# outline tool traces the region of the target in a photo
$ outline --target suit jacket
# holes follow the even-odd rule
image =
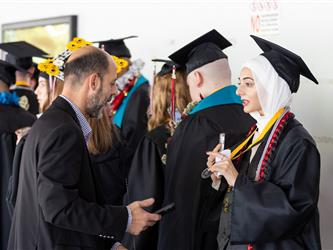
[[[121,239],[126,229],[128,215],[126,207],[116,207],[103,205],[100,193],[96,188],[96,182],[94,178],[90,160],[83,134],[75,113],[69,103],[61,97],[58,97],[49,108],[33,126],[28,136],[23,150],[16,203],[9,240],[8,249],[33,250],[38,249],[47,250],[54,249],[58,250],[101,249],[109,249],[112,240]]]

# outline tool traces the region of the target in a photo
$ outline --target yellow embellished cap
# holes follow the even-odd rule
[[[54,58],[50,58],[41,63],[38,64],[38,70],[47,74],[51,76],[54,76],[62,80],[64,80],[64,74],[63,72],[65,63],[72,53],[82,47],[92,45],[92,43],[85,40],[86,39],[76,37],[66,45],[67,49],[53,59]]]
[[[116,56],[112,56],[112,57],[116,64],[117,68],[117,74],[121,72],[124,69],[128,67],[128,61],[122,58],[120,58]]]

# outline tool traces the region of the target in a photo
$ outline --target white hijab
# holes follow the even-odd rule
[[[261,116],[258,111],[249,113],[257,122],[258,132],[261,132],[269,121],[275,114],[278,110],[284,107],[288,107],[291,103],[292,97],[291,91],[286,81],[279,76],[273,67],[267,59],[264,56],[260,55],[255,58],[250,60],[243,65],[243,67],[249,68],[252,72],[254,79],[258,97],[264,114],[265,115]]]

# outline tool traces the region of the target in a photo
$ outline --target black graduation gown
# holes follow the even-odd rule
[[[176,206],[175,210],[164,216],[160,223],[158,250],[170,250],[217,249],[217,242],[216,237],[217,233],[223,195],[211,188],[211,179],[201,179],[201,173],[206,167],[207,156],[206,152],[213,149],[219,141],[219,133],[226,133],[226,148],[237,143],[244,137],[254,121],[249,115],[244,113],[242,105],[236,104],[225,104],[207,108],[193,114],[180,123],[175,132],[168,147],[167,158],[167,163],[165,175],[165,190],[164,205],[175,202]]]
[[[21,138],[15,149],[15,151],[13,159],[12,169],[12,173],[9,179],[8,188],[6,198],[6,200],[10,215],[12,218],[14,210],[16,201],[18,187],[19,179],[20,166],[22,155],[24,145],[26,140],[27,134]]]
[[[35,116],[19,107],[10,105],[6,105],[0,104],[0,172],[1,177],[0,196],[1,199],[0,204],[0,249],[7,249],[7,243],[9,235],[10,225],[10,215],[8,209],[6,205],[6,197],[8,186],[9,179],[12,173],[12,167],[14,154],[15,150],[16,140],[15,130],[25,127],[32,126],[33,122],[37,119]]]
[[[16,137],[15,133],[9,132],[0,132],[0,182],[1,180],[0,187],[0,199],[1,197],[0,206],[0,249],[6,249],[8,240],[11,221],[9,213],[6,204],[6,196],[8,184],[8,181],[12,171],[12,163],[15,149]]]
[[[122,122],[122,125],[120,130],[123,137],[128,144],[129,148],[131,148],[134,153],[139,143],[147,131],[147,125],[148,119],[147,112],[149,105],[150,101],[149,94],[149,89],[150,87],[148,81],[146,84],[142,84],[141,86],[137,88],[130,98],[126,108]]]
[[[34,121],[37,119],[36,116],[32,114],[17,106],[0,104],[0,131],[14,132],[18,129],[26,127],[31,127]]]
[[[11,93],[15,92],[16,93],[18,97],[26,96],[28,100],[28,106],[29,104],[28,111],[31,113],[35,115],[36,115],[41,112],[39,112],[39,105],[37,97],[33,90],[30,89],[26,87],[18,87],[10,91]]]
[[[131,162],[132,152],[128,149],[127,145],[115,136],[114,137],[113,145],[111,149],[105,153],[97,155],[91,155],[92,165],[96,176],[97,182],[100,186],[105,204],[112,205],[119,205],[119,206],[123,204],[123,198],[126,191],[126,182]]]
[[[253,243],[254,249],[267,250],[290,250],[307,249],[316,250],[321,248],[319,229],[319,215],[317,206],[319,193],[320,165],[320,156],[313,139],[300,123],[293,118],[286,126],[282,133],[275,150],[272,155],[272,161],[267,180],[259,183],[253,181],[256,169],[268,137],[262,142],[250,165],[248,159],[243,162],[243,174],[239,174],[234,187],[232,211],[231,216],[231,249],[244,249],[244,243]]]
[[[155,203],[150,207],[146,209],[151,212],[155,211],[161,207],[163,201],[164,177],[165,161],[163,160],[166,154],[166,146],[168,138],[171,136],[169,129],[164,124],[148,132],[140,143],[134,156],[132,163],[128,181],[128,192],[126,195],[126,202],[130,203],[134,201],[146,199],[152,197],[155,199]],[[143,232],[138,236],[131,236],[126,233],[123,243],[128,249],[145,250],[153,250],[157,249],[158,231],[158,223],[152,227]]]

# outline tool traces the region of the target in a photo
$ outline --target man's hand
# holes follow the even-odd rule
[[[120,245],[115,249],[118,250],[129,250],[123,246],[124,245]]]
[[[132,215],[132,222],[128,230],[129,233],[133,235],[138,235],[149,227],[154,225],[155,223],[161,219],[161,216],[157,214],[152,214],[144,210],[143,208],[151,206],[154,202],[154,198],[152,198],[141,201],[137,201],[130,204],[127,206],[130,208]]]

